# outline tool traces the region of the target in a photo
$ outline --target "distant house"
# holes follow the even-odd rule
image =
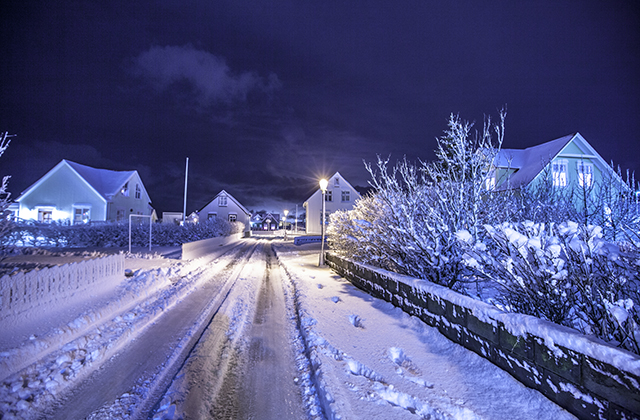
[[[251,213],[231,195],[224,190],[223,190],[215,196],[214,199],[199,211],[199,222],[202,223],[209,219],[216,217],[233,222],[242,222],[245,226],[245,232],[250,230]]]
[[[501,149],[494,161],[495,170],[493,176],[489,178],[487,187],[495,187],[500,190],[524,187],[535,187],[545,183],[554,188],[590,188],[607,176],[619,183],[622,188],[626,188],[622,180],[613,172],[611,168],[596,151],[578,132],[539,145],[524,149]]]
[[[328,179],[328,185],[325,197],[325,223],[328,223],[330,214],[338,210],[348,210],[352,209],[356,200],[360,198],[360,194],[342,176],[338,171],[332,177]],[[306,234],[321,234],[322,193],[319,187],[318,190],[307,199],[303,205],[306,211]]]
[[[15,201],[19,204],[18,218],[43,222],[60,221],[68,221],[74,224],[96,221],[127,222],[130,214],[143,215],[153,215],[154,211],[148,194],[137,171],[115,171],[90,167],[66,160],[63,160],[22,193]]]
[[[253,230],[262,230],[266,231],[277,230],[279,226],[280,220],[280,215],[267,212],[268,213],[254,215],[252,219],[251,224]]]

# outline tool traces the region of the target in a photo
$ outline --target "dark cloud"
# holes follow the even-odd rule
[[[231,104],[238,102],[245,102],[249,93],[271,94],[282,86],[276,74],[272,73],[265,80],[254,72],[247,71],[235,73],[231,70],[223,58],[202,50],[197,50],[190,45],[180,46],[153,47],[134,58],[133,74],[146,78],[159,90],[164,90],[175,84],[186,82],[192,89],[192,97],[202,105],[206,105],[218,103]]]

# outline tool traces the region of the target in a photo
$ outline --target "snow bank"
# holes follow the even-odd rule
[[[359,287],[394,304],[410,314],[419,317],[428,324],[438,328],[445,336],[482,356],[505,370],[526,385],[540,391],[549,398],[579,417],[616,418],[640,414],[640,357],[581,334],[574,330],[529,316],[503,312],[488,304],[462,295],[427,281],[416,279],[346,260],[329,253],[326,262],[337,272]]]
[[[226,248],[222,249],[223,245],[228,245],[238,241],[242,238],[242,232],[228,236],[206,239],[182,244],[182,260],[189,260],[199,258],[205,256],[210,256],[221,253],[221,248],[225,253],[228,249]]]

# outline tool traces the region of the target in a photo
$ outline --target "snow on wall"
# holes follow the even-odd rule
[[[492,306],[427,281],[416,279],[357,263],[328,253],[326,260],[332,269],[358,287],[399,307],[434,327],[451,340],[475,352],[508,372],[522,383],[541,392],[550,399],[580,418],[640,418],[640,357],[565,327],[530,316],[504,312]]]
[[[24,312],[41,307],[45,307],[54,302],[66,301],[74,295],[78,295],[97,282],[121,281],[124,274],[124,255],[112,255],[106,257],[68,264],[7,275],[0,278],[0,320],[10,317],[14,317]]]
[[[211,255],[216,253],[224,245],[230,244],[239,241],[242,237],[242,232],[228,236],[211,238],[182,244],[182,260],[189,260]]]

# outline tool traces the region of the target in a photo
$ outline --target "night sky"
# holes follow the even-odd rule
[[[138,170],[157,211],[182,211],[185,158],[190,157],[188,212],[202,208],[223,188],[250,209],[279,211],[302,203],[317,187],[318,179],[338,171],[354,185],[365,186],[369,177],[362,164],[383,157],[432,160],[437,137],[444,131],[451,112],[481,127],[485,114],[497,117],[499,108],[508,107],[504,148],[524,148],[579,131],[606,160],[633,170],[640,169],[640,15],[634,1],[387,1],[302,0],[257,1],[10,1],[0,4],[0,130],[17,135],[0,161],[0,175],[12,175],[9,186],[14,198],[64,158],[87,165],[117,170]]]

